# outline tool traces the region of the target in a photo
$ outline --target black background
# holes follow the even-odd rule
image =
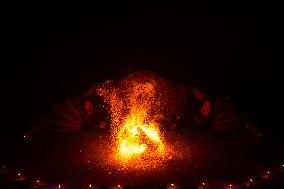
[[[31,128],[32,123],[53,106],[75,95],[79,95],[89,88],[93,83],[119,76],[124,73],[144,69],[151,70],[172,81],[190,86],[195,85],[209,94],[231,98],[239,110],[245,113],[261,128],[267,133],[272,135],[281,134],[283,123],[282,114],[283,110],[282,79],[281,58],[280,60],[281,46],[280,37],[281,17],[277,15],[277,10],[272,8],[269,4],[260,2],[248,4],[244,2],[232,3],[210,2],[201,2],[197,4],[141,4],[123,4],[119,2],[115,3],[95,4],[65,2],[54,4],[48,3],[24,2],[20,3],[13,3],[2,6],[1,39],[1,143],[5,143],[15,139]]]

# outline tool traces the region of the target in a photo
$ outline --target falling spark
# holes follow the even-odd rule
[[[167,147],[164,142],[163,134],[161,131],[161,123],[165,117],[163,110],[166,109],[166,90],[160,90],[161,81],[151,78],[134,78],[130,76],[117,84],[108,81],[97,88],[97,93],[100,95],[107,105],[107,109],[110,115],[113,140],[113,156],[116,162],[128,168],[134,168],[143,169],[152,168],[162,163],[166,159],[167,151]]]

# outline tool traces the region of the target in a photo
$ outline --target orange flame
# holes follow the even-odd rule
[[[162,84],[158,80],[152,77],[135,77],[131,75],[129,77],[117,83],[110,81],[106,82],[97,88],[97,92],[104,100],[108,107],[107,108],[110,115],[112,132],[115,140],[115,156],[123,165],[127,165],[131,164],[137,166],[141,165],[142,161],[147,161],[147,163],[163,158],[166,152],[165,146],[159,124],[164,117],[162,112],[164,107],[163,102],[164,98],[158,87]]]
[[[164,151],[164,146],[162,140],[160,136],[160,132],[157,123],[153,122],[146,123],[147,114],[145,114],[143,110],[132,110],[130,114],[125,120],[125,122],[120,130],[117,135],[118,139],[118,147],[120,159],[124,161],[128,161],[130,159],[134,157],[141,157],[142,154],[144,159],[154,155],[162,155]]]

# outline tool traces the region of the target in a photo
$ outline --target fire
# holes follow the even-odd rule
[[[137,110],[139,111],[134,111],[126,118],[125,122],[122,127],[118,133],[118,149],[119,155],[121,160],[126,161],[134,157],[139,158],[143,157],[144,158],[148,158],[154,155],[162,155],[164,152],[164,146],[161,138],[159,128],[157,127],[158,123],[152,122],[146,123],[147,116],[143,110]]]
[[[166,103],[165,102],[167,90],[161,88],[165,82],[164,80],[158,79],[153,76],[134,74],[116,83],[112,81],[108,81],[104,83],[97,88],[97,92],[104,100],[107,105],[107,109],[109,113],[111,121],[111,128],[114,141],[114,155],[117,160],[125,166],[133,166],[137,167],[146,165],[153,166],[151,163],[158,162],[166,156],[166,146],[163,139],[163,134],[161,131],[161,124],[165,117],[163,113],[165,110]]]

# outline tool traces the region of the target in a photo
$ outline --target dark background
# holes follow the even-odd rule
[[[269,4],[260,2],[248,4],[243,2],[229,4],[217,2],[200,2],[200,4],[155,4],[147,5],[143,4],[129,5],[119,3],[111,4],[80,4],[68,2],[53,4],[47,3],[23,2],[2,6],[1,53],[1,143],[8,148],[10,143],[23,135],[39,117],[47,112],[53,106],[75,95],[79,95],[90,87],[93,83],[119,76],[124,73],[144,69],[151,70],[172,81],[190,86],[194,85],[211,95],[231,98],[239,110],[245,113],[261,128],[269,135],[281,135],[283,125],[282,116],[283,109],[282,80],[282,74],[280,54],[281,50],[280,36],[281,20],[276,9],[272,9]]]

